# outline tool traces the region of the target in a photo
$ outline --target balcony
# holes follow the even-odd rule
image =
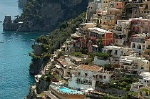
[[[92,85],[92,81],[90,80],[82,79],[84,80],[82,80],[78,78],[77,77],[76,82],[77,84],[81,84],[88,85]]]

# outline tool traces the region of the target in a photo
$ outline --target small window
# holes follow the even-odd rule
[[[141,45],[138,45],[137,48],[140,49],[141,49]]]
[[[80,72],[78,72],[78,76],[80,76]]]
[[[85,73],[85,77],[86,76],[89,74]]]
[[[117,52],[119,51],[115,50],[114,54],[117,55]]]
[[[96,78],[98,78],[98,75],[96,75]]]
[[[135,48],[135,43],[133,43],[132,46],[132,48]]]
[[[99,78],[102,79],[102,75],[99,75]]]
[[[106,79],[106,76],[104,76],[104,79]]]

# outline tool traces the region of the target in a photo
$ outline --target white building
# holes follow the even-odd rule
[[[129,56],[121,56],[119,60],[119,65],[125,69],[134,69],[138,71],[150,71],[150,64],[149,60],[145,60],[147,59],[140,57],[135,56],[137,55],[131,55]]]
[[[109,53],[109,54],[113,56],[111,57],[117,57],[118,58],[123,55],[123,51],[122,50],[121,51],[122,47],[114,46],[104,46],[104,48],[102,49],[104,53]]]
[[[145,47],[145,41],[146,39],[145,38],[150,35],[147,34],[137,34],[133,36],[132,39],[131,43],[131,47],[134,51],[138,53],[142,53],[146,48]]]
[[[105,60],[97,57],[96,55],[94,58],[93,64],[94,63],[96,65],[105,66],[103,65],[110,64],[110,60],[108,59]]]
[[[140,75],[141,79],[140,77],[139,82],[146,86],[150,85],[150,72],[141,72]]]
[[[95,4],[96,4],[96,8],[99,9],[103,8],[102,7],[102,4],[103,0],[94,0]]]
[[[85,90],[89,88],[95,89],[96,81],[98,81],[106,83],[110,81],[112,73],[107,71],[103,71],[102,68],[102,67],[97,66],[81,65],[77,67],[76,72],[77,73],[73,74],[71,79],[69,79],[69,87],[76,88],[84,89]]]
[[[113,56],[111,57],[118,58],[119,58],[123,55],[129,55],[134,52],[133,51],[131,48],[126,47],[112,46],[103,46],[105,47],[101,50],[105,53],[109,53],[109,54]]]
[[[140,92],[138,91],[142,88],[148,88],[148,87],[150,84],[150,72],[142,72],[138,75],[140,76],[139,82],[136,82],[132,84],[130,89],[131,91]]]
[[[129,31],[130,21],[128,20],[117,20],[117,25],[116,23],[115,28],[116,29],[112,30],[115,35],[115,44],[118,45],[123,46],[124,44],[127,40],[128,33]]]
[[[147,59],[150,59],[150,39],[146,39],[148,40],[145,40],[145,52],[144,50],[143,54]]]

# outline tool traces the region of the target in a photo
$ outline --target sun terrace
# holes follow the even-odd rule
[[[50,89],[53,94],[57,97],[61,99],[84,99],[86,97],[84,93],[84,92],[74,89],[71,89],[64,86],[62,84],[53,82],[50,86]]]

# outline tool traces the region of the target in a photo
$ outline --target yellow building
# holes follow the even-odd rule
[[[107,8],[105,7],[109,8],[109,4],[111,0],[103,0],[102,3],[102,9]]]
[[[101,28],[108,30],[113,28],[115,25],[118,19],[120,19],[121,14],[121,10],[114,8],[111,8],[107,9],[108,10],[102,12],[102,17],[101,24]]]

